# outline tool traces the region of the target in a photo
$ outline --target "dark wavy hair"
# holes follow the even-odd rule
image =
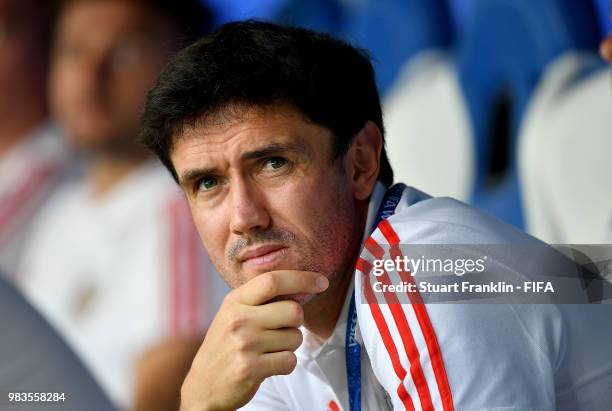
[[[170,157],[174,139],[180,138],[185,126],[195,124],[208,116],[221,113],[235,105],[250,107],[265,107],[280,103],[289,104],[314,123],[328,128],[333,134],[332,147],[335,159],[345,154],[354,137],[363,127],[368,120],[376,124],[384,137],[384,131],[381,106],[370,59],[365,52],[328,35],[301,28],[282,26],[270,23],[249,20],[225,24],[212,34],[201,39],[176,54],[163,71],[155,85],[148,94],[142,118],[141,141],[158,156],[177,182],[178,178]],[[379,180],[388,185],[392,185],[393,173],[383,147]]]

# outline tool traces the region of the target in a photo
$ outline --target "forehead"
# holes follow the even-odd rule
[[[119,37],[126,35],[141,34],[154,34],[163,20],[162,16],[140,1],[120,0],[73,0],[67,4],[61,12],[58,22],[56,33],[57,40],[86,40],[93,37],[101,39]]]
[[[326,128],[311,122],[294,109],[285,105],[261,108],[239,108],[212,116],[191,126],[186,127],[181,134],[174,137],[170,155],[179,176],[182,169],[196,164],[207,163],[230,162],[248,151],[260,149],[269,146],[280,145],[297,147],[301,145],[304,150],[327,153],[331,145],[331,132]]]

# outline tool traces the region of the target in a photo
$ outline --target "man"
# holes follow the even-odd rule
[[[32,0],[0,0],[0,173],[3,177],[0,181],[0,269],[13,280],[16,275],[18,262],[36,214],[58,181],[61,168],[67,157],[68,151],[59,134],[48,122],[45,91],[47,70],[49,13],[44,1]]]
[[[200,244],[184,197],[161,166],[136,140],[145,95],[170,55],[186,40],[207,28],[206,12],[197,1],[91,0],[66,0],[58,5],[50,77],[50,99],[53,112],[65,130],[70,143],[87,156],[82,174],[62,187],[45,208],[24,256],[21,273],[26,294],[70,342],[114,401],[123,408],[153,409],[143,405],[143,397],[160,395],[162,386],[177,398],[182,377],[175,359],[188,368],[194,350],[181,339],[199,339],[224,291],[211,274],[212,267]],[[168,353],[173,369],[155,361],[165,358],[160,352],[158,344]]]
[[[544,244],[454,199],[434,199],[415,189],[392,184],[393,176],[385,153],[381,109],[370,62],[363,54],[343,42],[306,30],[250,21],[231,23],[180,52],[164,70],[148,97],[143,117],[142,141],[159,156],[186,193],[200,235],[215,265],[233,290],[227,295],[200,348],[182,388],[182,410],[250,410],[381,409],[465,410],[486,409],[604,409],[609,403],[612,386],[612,330],[604,325],[612,314],[610,307],[569,306],[595,310],[572,309],[552,302],[546,305],[474,304],[423,304],[418,294],[409,294],[411,304],[399,304],[406,294],[386,292],[373,295],[371,268],[387,256],[404,252],[397,244],[446,244],[459,253],[475,251],[475,246],[493,244],[484,260],[494,273],[510,280],[522,280],[573,269],[571,262]],[[519,255],[505,244],[539,248],[542,255]],[[401,269],[386,269],[381,278],[403,276]],[[574,277],[565,276],[568,292],[578,291]]]

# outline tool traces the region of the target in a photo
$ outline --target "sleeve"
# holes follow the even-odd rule
[[[533,306],[532,312],[519,316],[510,304],[488,304],[452,303],[425,304],[416,292],[403,297],[410,302],[405,304],[400,295],[403,291],[377,292],[374,283],[397,284],[401,281],[415,282],[409,274],[385,269],[380,277],[372,275],[373,260],[393,258],[401,254],[399,243],[404,227],[383,221],[376,232],[366,242],[365,249],[357,265],[356,286],[357,310],[362,338],[377,379],[390,396],[394,409],[479,410],[555,410],[554,364],[562,349],[563,331],[562,322],[553,304]],[[538,339],[529,333],[528,329],[542,329]],[[495,256],[489,256],[489,261],[495,260]]]
[[[4,410],[23,409],[24,403],[16,402],[8,403],[9,392],[56,393],[65,394],[65,400],[59,402],[44,402],[37,404],[36,408],[42,410],[57,409],[59,403],[62,410],[76,410],[109,411],[116,410],[89,373],[66,344],[41,316],[11,287],[4,283],[0,276],[0,315],[3,327],[11,332],[5,332],[0,340],[0,407]]]
[[[285,411],[289,409],[289,405],[285,404],[272,379],[273,378],[267,378],[260,386],[255,395],[250,402],[240,409],[242,411]]]
[[[34,221],[31,234],[23,252],[16,279],[17,286],[29,302],[63,335],[71,328],[68,316],[76,289],[80,283],[76,273],[82,272],[76,267],[80,267],[80,249],[72,244],[72,236],[65,234],[70,232],[66,225],[65,214],[60,211],[63,205],[62,199],[64,192],[60,191],[49,202]]]

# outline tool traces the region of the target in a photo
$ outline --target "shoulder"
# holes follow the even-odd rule
[[[458,200],[448,197],[432,197],[412,187],[406,187],[403,192],[395,214],[388,219],[391,225],[402,225],[401,239],[412,240],[418,240],[418,242],[475,244],[490,243],[535,243],[539,241],[518,229],[499,220],[491,215]]]
[[[586,361],[580,357],[590,355],[593,365],[602,363],[605,355],[589,353],[576,339],[609,341],[610,332],[600,330],[611,313],[610,308],[601,308],[597,315],[587,305],[539,304],[472,304],[479,300],[441,304],[401,304],[401,310],[391,304],[381,304],[390,296],[376,295],[379,303],[357,304],[359,324],[372,365],[380,380],[391,389],[396,380],[393,369],[399,364],[411,364],[402,349],[408,343],[417,358],[421,358],[425,378],[436,373],[430,366],[438,355],[439,370],[445,369],[455,404],[467,409],[496,405],[513,404],[511,395],[524,397],[523,409],[543,409],[543,405],[550,404],[561,370],[577,369],[575,364]],[[381,223],[368,240],[360,258],[367,261],[391,256],[389,245],[400,245],[396,252],[409,258],[424,259],[430,257],[456,259],[487,254],[486,279],[521,282],[542,276],[571,275],[576,269],[572,261],[551,247],[496,219],[459,201],[448,198],[433,198],[409,186],[403,192],[396,214]],[[370,275],[356,275],[356,290],[368,289],[368,283],[376,280]],[[382,279],[397,284],[402,275],[394,269],[387,272],[390,279]],[[419,281],[438,274],[422,270],[413,277]],[[471,276],[466,275],[456,281],[462,281]],[[357,300],[365,298],[357,292]],[[603,361],[608,370],[610,361]]]

